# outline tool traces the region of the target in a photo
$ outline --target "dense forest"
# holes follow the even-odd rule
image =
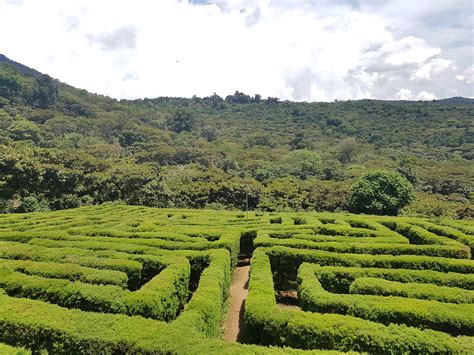
[[[403,210],[403,214],[469,218],[473,215],[474,157],[474,100],[458,98],[426,102],[361,100],[326,103],[291,102],[237,92],[224,98],[215,94],[208,97],[118,100],[77,89],[0,55],[0,213],[61,209],[113,201],[149,206],[230,209],[255,209],[270,211],[281,210],[302,210],[335,211],[346,210],[352,184],[365,173],[376,170],[396,171],[410,181],[416,191],[416,199]]]

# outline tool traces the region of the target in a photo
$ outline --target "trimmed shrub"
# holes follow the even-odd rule
[[[307,313],[295,310],[283,310],[276,307],[270,261],[264,250],[257,249],[252,260],[251,275],[245,315],[249,332],[253,337],[252,341],[258,341],[264,344],[284,345],[306,349],[328,349],[362,351],[377,353],[393,352],[408,353],[455,353],[472,352],[474,348],[470,337],[453,337],[438,331],[418,329],[404,325],[386,325],[354,317],[334,314]]]
[[[394,296],[421,299],[431,300],[450,303],[474,303],[474,291],[457,288],[427,284],[415,283],[403,283],[385,280],[378,278],[362,277],[356,279],[351,285],[348,293],[355,294],[390,296]]]
[[[401,323],[412,326],[432,329],[450,333],[456,335],[474,335],[474,305],[468,304],[451,304],[425,300],[352,294],[337,294],[326,291],[314,274],[311,267],[307,267],[303,263],[298,274],[298,294],[303,310],[324,313],[335,313],[354,316],[384,324]]]

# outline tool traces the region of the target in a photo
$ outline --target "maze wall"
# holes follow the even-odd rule
[[[281,213],[275,214],[157,209],[119,205],[104,205],[57,212],[0,216],[0,343],[0,353],[25,354],[30,352],[106,354],[127,353],[153,354],[162,353],[306,353],[351,352],[474,353],[474,262],[471,257],[474,235],[474,225],[468,222],[362,216],[339,214]],[[225,317],[232,271],[236,267],[239,257],[251,257],[249,292],[245,305],[246,344],[226,342],[222,339],[222,322]],[[283,301],[282,294],[292,294],[292,304]]]

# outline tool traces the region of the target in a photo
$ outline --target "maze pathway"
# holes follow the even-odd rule
[[[228,341],[237,341],[238,339],[242,339],[245,333],[245,321],[244,319],[245,303],[248,293],[248,288],[250,269],[250,265],[242,265],[235,268],[233,275],[232,283],[230,287],[230,302],[229,309],[225,325],[225,339]]]
[[[115,204],[106,204],[56,212],[7,215],[0,215],[0,354],[48,353],[55,354],[125,354],[194,353],[198,354],[287,353],[474,353],[474,262],[471,255],[474,242],[474,223],[466,221],[323,213],[274,213],[159,209]],[[243,267],[242,260],[251,263]]]

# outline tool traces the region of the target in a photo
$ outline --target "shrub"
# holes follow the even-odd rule
[[[369,277],[362,277],[355,280],[350,287],[349,292],[352,294],[377,295],[386,296],[394,296],[412,298],[431,300],[448,303],[474,303],[474,291],[470,290],[466,290],[459,288],[409,282],[410,283],[404,283]]]
[[[385,171],[377,171],[368,173],[360,178],[353,186],[351,190],[351,194],[349,198],[349,208],[351,212],[384,215],[397,215],[400,210],[411,202],[414,198],[414,188],[407,180],[398,173]]]
[[[388,297],[352,294],[337,294],[326,291],[314,274],[312,268],[303,263],[298,274],[298,293],[302,308],[307,311],[326,313],[335,313],[353,316],[386,324],[405,324],[417,327],[429,328],[457,335],[473,335],[474,323],[474,305],[468,304],[461,304],[443,303],[435,301],[412,299],[402,299],[398,297]]]
[[[342,351],[358,351],[376,353],[394,352],[407,353],[431,353],[436,352],[445,353],[468,352],[473,350],[469,337],[453,337],[437,331],[427,330],[422,330],[407,326],[394,324],[386,325],[354,317],[335,314],[306,313],[298,310],[283,310],[276,307],[270,260],[263,249],[257,249],[252,260],[251,275],[245,315],[249,333],[253,336],[252,340],[265,344],[282,345],[306,349],[334,349]]]

